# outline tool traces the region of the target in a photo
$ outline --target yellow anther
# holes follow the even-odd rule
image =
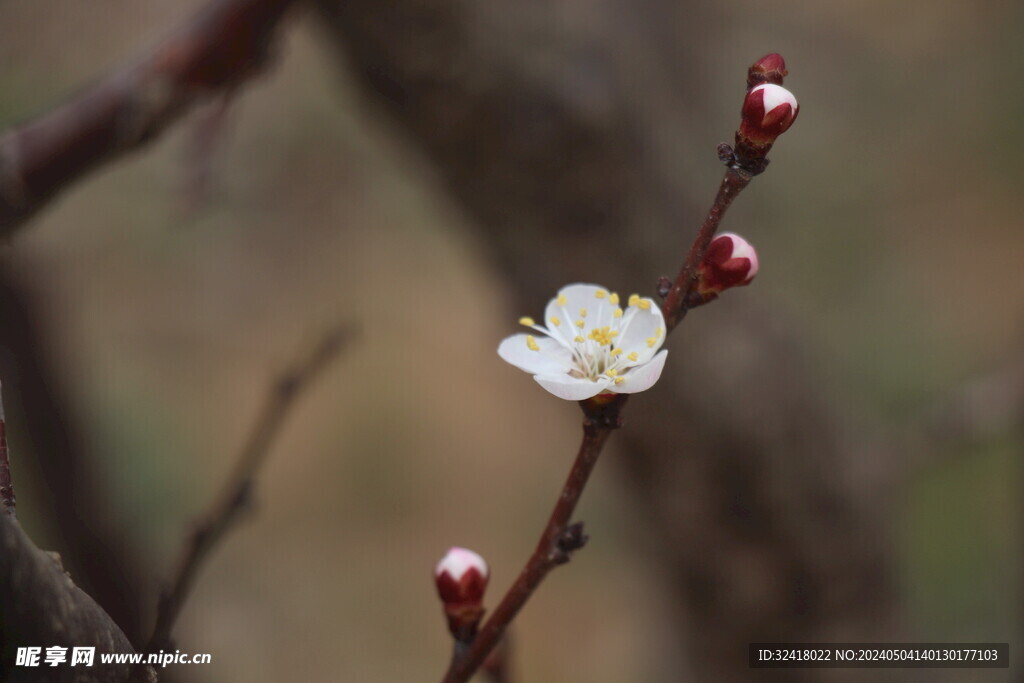
[[[526,339],[526,343],[528,348],[533,351],[539,351],[539,347],[535,339],[532,335],[527,335]]]
[[[657,338],[655,337],[651,337],[646,340],[646,341],[648,348],[653,348],[657,342]]]
[[[535,322],[533,318],[525,316],[519,319],[519,324],[526,326],[534,326]]]
[[[649,310],[651,307],[651,303],[652,303],[650,299],[642,299],[638,301],[637,305],[640,309],[645,310]]]
[[[635,294],[631,294],[628,300],[628,306],[635,306],[639,303],[640,299],[639,295]]]
[[[578,343],[582,343],[586,341],[585,340],[582,336],[578,335],[574,338],[574,342]]]
[[[618,370],[614,369],[610,369],[606,370],[605,374],[610,377],[615,377],[619,374]]]
[[[609,332],[609,336],[613,338],[618,336],[619,334],[620,333],[616,330],[614,330]]]
[[[609,297],[609,303],[612,305],[617,306],[619,302],[619,295],[616,293],[612,293]]]
[[[588,336],[589,339],[596,341],[602,346],[609,346],[617,332],[611,331],[609,327],[605,326],[606,327],[592,329]]]
[[[580,317],[584,319],[587,315],[587,309],[585,308],[581,308],[580,311]]]
[[[614,379],[614,384],[618,385],[623,383],[626,379],[623,377],[618,377]]]
[[[561,321],[557,316],[553,316],[550,318],[550,322],[557,327],[561,325]]]
[[[660,338],[663,332],[663,330],[661,327],[657,327],[655,333],[656,338]]]
[[[613,349],[610,353],[611,356],[616,357],[622,354],[624,349],[620,348],[615,348],[617,349]]]
[[[614,318],[621,318],[623,314],[623,310],[622,309],[617,307],[614,312],[613,315]]]
[[[579,320],[574,323],[577,327],[582,329],[585,325],[585,324],[583,320]]]
[[[565,306],[567,303],[567,299],[565,295],[559,295],[556,300],[557,305],[561,306]]]
[[[630,353],[627,357],[630,361],[634,361],[634,362],[638,360],[638,353],[635,351]]]
[[[603,290],[604,289],[600,289],[595,292],[595,298],[599,299],[603,299],[608,295],[607,291]]]

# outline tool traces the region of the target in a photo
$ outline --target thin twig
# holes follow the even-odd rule
[[[593,400],[580,402],[585,414],[583,437],[576,460],[538,544],[519,576],[482,628],[471,646],[459,657],[454,657],[443,683],[465,683],[483,663],[487,656],[499,642],[508,627],[542,581],[553,568],[569,560],[570,553],[585,542],[580,525],[569,525],[570,518],[609,435],[620,423],[620,412],[629,397],[619,393],[598,408]],[[697,286],[698,268],[725,213],[735,198],[752,180],[753,174],[734,165],[729,165],[712,205],[662,306],[668,335],[687,314],[687,302]],[[574,535],[581,540],[567,551],[563,545],[571,542]]]
[[[170,586],[161,596],[158,605],[156,624],[146,652],[153,652],[170,647],[172,630],[192,586],[202,561],[229,529],[250,501],[256,476],[269,451],[270,447],[298,397],[351,340],[353,331],[347,326],[341,326],[325,334],[310,354],[297,362],[273,382],[263,408],[243,446],[233,472],[205,515],[200,518],[185,543]]]
[[[0,503],[7,514],[15,515],[16,509],[16,498],[10,468],[8,447],[6,437],[5,416],[2,395],[2,390],[0,390]]]
[[[277,24],[293,0],[215,0],[161,43],[56,108],[31,121],[0,136],[0,236],[9,233],[43,207],[58,192],[101,163],[152,141],[196,102],[215,93],[231,89],[253,75],[266,63],[269,45]]]
[[[749,184],[753,177],[749,172],[735,166],[730,166],[725,173],[711,208],[703,223],[683,265],[662,305],[662,309],[668,332],[672,331],[688,312],[687,303],[696,288],[698,280],[698,269],[724,215],[734,199]]]
[[[577,456],[546,526],[535,549],[515,582],[479,632],[473,643],[463,656],[453,661],[444,679],[444,683],[465,683],[483,663],[486,657],[501,639],[508,626],[548,573],[555,567],[568,561],[571,553],[586,543],[580,526],[568,524],[609,435],[619,425],[618,414],[628,397],[622,394],[616,396],[598,410],[591,410],[583,423],[583,436]]]

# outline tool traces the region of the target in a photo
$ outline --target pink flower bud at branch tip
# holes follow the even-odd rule
[[[791,92],[781,86],[769,83],[765,83],[750,90],[745,99],[742,110],[742,122],[738,135],[751,144],[770,144],[790,127],[798,115],[799,107],[796,99]]]
[[[767,155],[777,138],[790,127],[798,115],[799,107],[796,99],[791,92],[780,85],[788,72],[781,54],[772,53],[761,58],[750,67],[747,81],[748,89],[741,111],[741,124],[735,135],[735,145],[731,148],[727,145],[719,145],[719,158],[726,164],[744,171],[752,176],[764,171],[768,163]]]
[[[454,637],[460,640],[466,640],[471,638],[484,612],[482,603],[489,577],[488,566],[481,556],[471,550],[453,546],[438,563],[434,572],[435,583],[449,621],[449,629]]]
[[[749,68],[747,84],[749,89],[754,87],[763,83],[769,83],[779,85],[783,83],[784,78],[788,73],[783,57],[776,53],[772,53],[763,57],[757,61]]]
[[[759,265],[757,255],[752,245],[743,238],[733,233],[722,233],[713,239],[698,270],[698,292],[705,301],[711,300],[726,289],[737,286],[744,286],[750,283],[757,274]]]

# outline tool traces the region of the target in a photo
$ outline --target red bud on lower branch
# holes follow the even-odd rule
[[[434,573],[436,585],[448,619],[450,632],[457,640],[465,642],[472,640],[478,625],[485,611],[482,604],[489,576],[488,566],[481,556],[471,550],[453,546],[438,563]]]
[[[732,287],[748,285],[757,274],[759,265],[757,255],[752,245],[743,238],[733,233],[722,233],[712,241],[698,270],[698,278],[697,293],[702,304],[715,298],[724,290]]]

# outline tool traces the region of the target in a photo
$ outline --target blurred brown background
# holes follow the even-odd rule
[[[1021,643],[1021,411],[1003,400],[964,412],[965,388],[1020,373],[1024,286],[1020,174],[1024,7],[1010,2],[727,3],[604,2],[324,2],[288,20],[272,68],[235,97],[211,152],[210,197],[195,203],[196,164],[188,150],[212,109],[196,112],[147,150],[105,168],[73,188],[3,246],[2,267],[29,294],[46,354],[81,436],[117,547],[140,591],[145,625],[186,525],[218,488],[275,372],[337,318],[359,324],[361,339],[299,404],[260,480],[257,512],[215,552],[176,631],[183,651],[213,653],[213,665],[176,670],[180,681],[409,681],[439,679],[450,649],[429,571],[449,544],[466,545],[489,559],[494,603],[531,549],[578,443],[578,409],[549,396],[493,352],[521,314],[537,315],[558,285],[591,280],[625,292],[650,292],[658,275],[675,273],[721,175],[714,148],[735,130],[747,64],[769,51],[785,55],[802,115],[724,222],[758,246],[762,269],[754,284],[694,313],[669,343],[671,377],[634,401],[576,516],[586,521],[593,540],[574,562],[551,576],[515,624],[516,680],[594,682],[759,679],[732,645],[764,639],[1011,641],[1011,662]],[[188,16],[201,2],[0,0],[0,126],[7,128],[54,105]],[[38,544],[76,564],[14,397],[6,397],[20,520]],[[889,673],[857,680],[1010,680],[1017,672]]]

